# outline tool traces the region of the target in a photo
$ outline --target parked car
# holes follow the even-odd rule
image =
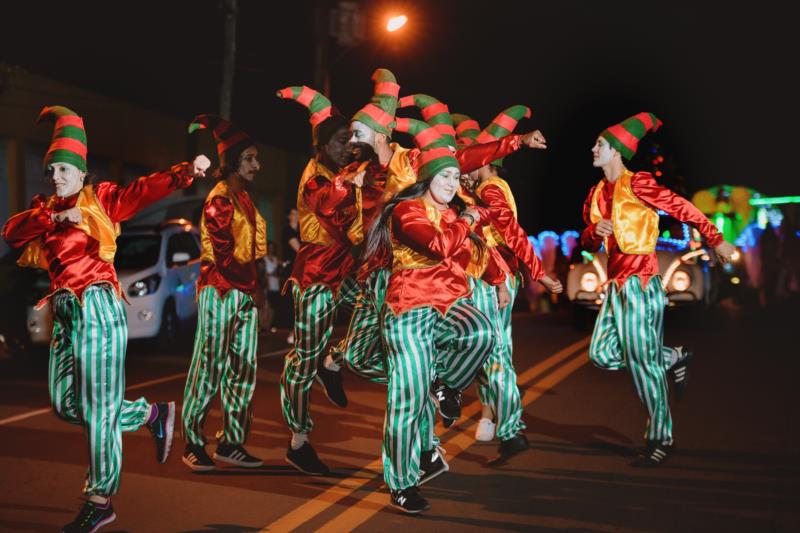
[[[117,240],[117,250],[114,262],[121,288],[128,302],[124,307],[127,315],[129,339],[157,339],[161,345],[167,346],[177,338],[182,324],[197,316],[196,281],[199,274],[200,254],[199,231],[186,219],[173,219],[164,222],[155,227],[126,227]],[[34,308],[35,301],[28,306],[27,328],[32,344],[45,344],[50,342],[52,330],[52,311],[49,304],[38,310]],[[49,281],[46,274],[36,284],[38,297],[47,293]]]

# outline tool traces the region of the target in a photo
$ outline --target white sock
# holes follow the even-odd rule
[[[92,495],[89,497],[89,501],[100,504],[101,506],[105,506],[108,502],[109,498],[104,496],[98,495]]]
[[[308,437],[307,433],[296,433],[292,432],[291,447],[294,451],[302,447],[304,443],[308,442]]]
[[[332,371],[337,372],[341,370],[340,365],[335,362],[333,358],[332,354],[329,353],[325,358],[323,364],[326,369]]]

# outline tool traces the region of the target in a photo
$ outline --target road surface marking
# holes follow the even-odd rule
[[[293,530],[321,513],[342,499],[352,494],[368,483],[383,477],[382,459],[378,458],[367,465],[354,475],[339,482],[265,527],[260,532]],[[566,359],[589,344],[591,337],[587,336],[560,350],[518,376],[519,386],[528,386],[530,381]],[[382,493],[372,492],[360,501],[377,502],[376,512],[386,505],[387,495]],[[468,420],[481,410],[481,404],[477,400],[462,409],[461,420]],[[459,438],[474,433],[473,422],[469,430],[446,442],[448,446],[460,442]],[[457,422],[444,433],[454,429],[461,423]],[[473,441],[471,436],[465,437],[471,445]],[[443,428],[439,424],[437,433],[441,434]],[[584,351],[577,359],[583,359]],[[451,453],[448,458],[455,457]],[[462,450],[467,447],[462,445]],[[527,393],[525,399],[529,398]]]

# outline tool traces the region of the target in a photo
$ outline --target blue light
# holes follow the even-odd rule
[[[683,238],[681,239],[662,237],[658,238],[656,249],[660,250],[681,250],[686,248],[689,246],[691,239],[691,233],[688,225],[682,222],[681,227]]]
[[[561,250],[564,257],[569,257],[571,253],[569,249],[569,237],[573,237],[579,242],[580,238],[580,234],[574,230],[567,230],[562,233],[560,237],[561,245]]]
[[[541,259],[541,252],[538,240],[533,236],[528,236],[528,239],[530,244],[533,249],[536,256]]]

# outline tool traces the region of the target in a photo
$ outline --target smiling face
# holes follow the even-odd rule
[[[364,161],[372,159],[375,154],[376,139],[378,134],[372,129],[363,123],[358,121],[352,121],[350,125],[350,137],[348,143],[349,148],[355,160],[360,161]]]
[[[351,154],[349,143],[351,137],[350,132],[346,127],[342,127],[334,133],[334,134],[323,148],[326,156],[340,168],[345,166],[349,161]]]
[[[86,173],[80,170],[75,166],[69,163],[60,162],[51,164],[48,168],[48,173],[54,186],[56,196],[63,198],[71,196],[79,192],[82,187]]]
[[[430,195],[434,201],[440,204],[448,204],[452,200],[456,193],[459,185],[459,181],[461,176],[460,171],[457,167],[446,167],[434,176],[429,187],[429,191]]]
[[[602,137],[598,137],[595,144],[592,149],[593,157],[593,167],[603,167],[611,163],[618,152],[610,145],[606,139]]]
[[[256,174],[260,169],[260,164],[257,158],[258,152],[256,147],[252,146],[242,152],[239,161],[239,167],[237,171],[238,175],[244,180],[251,183],[254,179]]]

